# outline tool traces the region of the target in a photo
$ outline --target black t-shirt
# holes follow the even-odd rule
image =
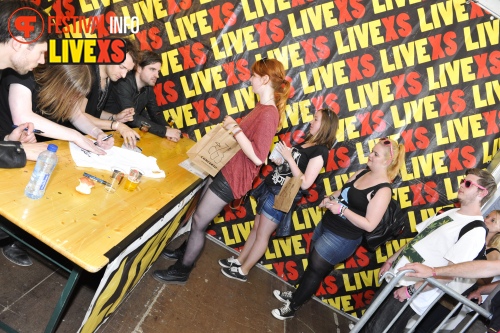
[[[91,90],[86,97],[88,101],[86,107],[85,112],[99,119],[106,104],[107,99],[109,94],[109,78],[108,78],[105,89],[101,89],[100,80],[99,65],[95,64],[96,65],[90,65],[92,72],[92,85]]]
[[[12,132],[12,128],[13,122],[10,109],[9,102],[9,97],[10,85],[16,83],[22,84],[32,91],[32,105],[36,105],[35,103],[36,97],[33,92],[35,89],[35,84],[34,77],[32,72],[22,75],[18,73],[14,70],[10,68],[2,70],[2,76],[0,86],[0,136],[2,139],[8,134]]]
[[[368,197],[372,191],[382,187],[380,184],[361,190],[356,188],[354,184],[360,177],[369,171],[368,169],[359,173],[355,179],[345,184],[344,185],[341,190],[341,194],[339,199],[343,198],[343,203],[352,211],[362,216],[366,216],[366,212],[369,202]],[[357,239],[365,233],[365,230],[357,227],[344,217],[334,214],[328,209],[323,217],[323,226],[329,230],[342,237],[348,239]]]
[[[31,91],[32,111],[41,116],[57,123],[63,126],[75,129],[75,128],[68,120],[64,121],[57,121],[46,115],[41,112],[37,105],[38,103],[38,91],[39,87],[34,78],[33,72],[22,75],[11,69],[6,69],[3,73],[0,90],[0,131],[6,130],[10,127],[9,134],[12,130],[12,125],[13,123],[8,99],[11,84],[19,84],[25,86]],[[49,140],[53,140],[51,138],[39,135],[36,135],[37,141],[40,142]]]
[[[302,147],[302,145],[292,147],[292,156],[297,165],[303,174],[304,173],[310,160],[320,155],[323,159],[323,166],[325,166],[328,158],[329,149],[325,146],[321,145],[316,145],[305,148]],[[282,186],[287,176],[288,178],[293,176],[289,165],[286,161],[280,165],[275,167],[273,171],[266,177],[265,182],[267,185],[274,186]]]

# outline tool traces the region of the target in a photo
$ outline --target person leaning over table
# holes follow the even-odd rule
[[[55,139],[73,142],[80,147],[86,150],[99,155],[105,154],[104,149],[110,149],[114,143],[114,139],[102,141],[106,134],[101,130],[89,119],[82,112],[86,96],[90,90],[92,79],[90,67],[86,65],[43,65],[23,76],[12,70],[6,70],[3,74],[0,87],[0,117],[4,120],[0,124],[0,128],[23,122],[31,122],[36,125],[36,129],[42,131],[37,138]],[[80,133],[88,134],[96,139],[97,145],[90,139]]]
[[[0,71],[8,68],[12,68],[18,72],[24,74],[32,70],[40,64],[45,62],[44,54],[47,50],[47,40],[48,36],[47,31],[43,28],[47,23],[48,15],[31,1],[2,1],[0,4],[0,55]],[[36,160],[38,154],[47,149],[45,144],[37,143],[33,131],[33,124],[19,124],[19,127],[13,130],[11,125],[9,128],[0,129],[0,139],[4,141],[11,141],[20,147],[21,142],[24,149],[19,149],[19,153],[15,150],[0,146],[0,167],[10,168],[17,167],[24,167],[26,160]],[[15,20],[20,16],[37,17],[32,26],[34,29],[29,37],[25,37],[25,32],[18,30],[15,26],[9,27],[9,20]],[[0,124],[5,121],[0,117]],[[27,128],[26,132],[23,128]],[[40,16],[36,13],[39,12]]]
[[[205,241],[205,232],[209,224],[224,207],[236,198],[240,198],[251,189],[253,180],[257,175],[260,167],[264,162],[269,152],[272,142],[277,130],[284,120],[286,103],[291,90],[290,83],[286,80],[284,66],[279,60],[266,58],[257,61],[252,65],[250,81],[254,92],[259,96],[259,101],[253,110],[238,123],[228,115],[224,118],[223,127],[232,132],[241,149],[221,170],[214,178],[209,178],[192,218],[192,225],[186,248],[182,257],[177,260],[175,264],[164,270],[157,270],[153,272],[154,278],[162,282],[176,284],[185,284],[203,248]]]
[[[475,259],[485,246],[486,229],[482,227],[471,228],[460,237],[459,236],[463,228],[477,220],[482,221],[481,207],[493,194],[496,190],[495,178],[487,171],[476,168],[467,169],[460,184],[457,196],[460,206],[429,218],[416,226],[418,233],[411,241],[401,248],[384,263],[380,270],[381,277],[387,270],[395,273],[408,263],[423,263],[435,266],[441,266],[468,261]],[[406,302],[422,284],[421,280],[412,278],[408,275],[401,279],[391,294],[383,300],[374,316],[370,317],[361,332],[377,333],[383,331],[402,308]],[[400,333],[404,331],[409,319],[416,314],[422,315],[425,311],[441,293],[438,289],[428,286],[423,292],[416,296],[388,332]],[[454,282],[453,289],[460,293],[464,292],[470,285]],[[442,282],[449,283],[450,279]],[[384,286],[381,286],[378,295]]]
[[[42,131],[42,135],[48,138],[71,141],[84,149],[100,155],[105,154],[104,149],[110,149],[114,143],[113,137],[106,141],[102,141],[105,136],[104,132],[96,127],[82,112],[82,104],[89,91],[92,80],[90,69],[87,65],[50,65],[40,67],[24,75],[20,75],[13,71],[3,73],[0,89],[0,115],[4,121],[0,124],[2,128],[7,124],[17,123],[28,121],[35,123],[37,129]],[[31,259],[18,242],[14,242],[2,248],[4,255],[12,262],[21,266],[28,266],[32,264]],[[73,125],[81,131],[95,137],[97,144],[74,129],[65,126]]]
[[[134,149],[138,138],[140,138],[139,134],[123,123],[132,120],[134,111],[130,108],[124,110],[110,119],[112,114],[104,110],[110,91],[110,81],[115,82],[126,77],[127,73],[134,69],[138,59],[138,48],[135,42],[129,37],[121,37],[125,42],[125,46],[127,51],[125,60],[119,64],[100,64],[90,65],[93,77],[90,93],[86,96],[85,115],[98,127],[103,130],[115,130],[119,132],[124,139],[124,144]]]
[[[26,74],[34,68],[45,62],[44,56],[47,49],[47,31],[43,28],[47,25],[48,16],[43,10],[31,1],[2,1],[0,4],[0,55],[0,71],[10,67],[22,74]],[[36,160],[40,152],[46,150],[46,145],[42,143],[35,143],[35,138],[33,132],[34,127],[32,123],[20,123],[16,130],[11,128],[3,131],[1,137],[2,141],[10,141],[18,147],[14,150],[7,146],[0,146],[0,167],[11,168],[25,167],[26,160]],[[9,26],[9,22],[14,22],[19,16],[31,17],[35,17],[32,26],[33,30],[27,38],[25,32],[17,29],[15,25]],[[6,233],[0,230],[0,239],[10,238]]]
[[[404,146],[389,138],[382,138],[374,146],[368,157],[367,168],[358,171],[339,189],[320,203],[320,207],[326,208],[326,212],[314,231],[312,239],[312,245],[307,267],[295,292],[274,290],[273,294],[279,300],[286,304],[282,307],[271,311],[272,315],[276,318],[282,320],[293,318],[297,310],[315,294],[324,278],[330,273],[334,266],[351,256],[360,245],[364,233],[374,230],[380,222],[390,202],[392,194],[391,183],[398,174],[401,166],[405,159],[405,150]],[[341,196],[342,200],[338,200]]]
[[[181,133],[180,130],[172,128],[168,125],[162,110],[158,106],[155,93],[153,88],[159,76],[162,63],[161,56],[151,51],[143,51],[139,56],[139,61],[135,71],[128,72],[125,78],[111,83],[110,94],[104,109],[108,112],[112,114],[109,119],[113,120],[122,110],[133,109],[133,120],[126,123],[129,127],[141,127],[141,122],[146,122],[151,125],[149,132],[158,136],[163,137],[175,142],[179,141]]]
[[[283,143],[278,143],[276,148],[283,157],[272,161],[277,165],[274,169],[263,181],[263,193],[255,197],[258,202],[254,225],[238,258],[231,257],[227,259],[222,259],[218,261],[222,267],[221,272],[226,276],[243,282],[247,282],[247,276],[250,270],[264,254],[267,248],[271,235],[286,217],[287,213],[273,208],[275,197],[281,189],[287,177],[300,177],[302,181],[301,190],[306,191],[316,180],[321,170],[326,164],[329,152],[335,141],[338,127],[338,116],[331,109],[325,108],[317,111],[310,123],[309,132],[304,143],[290,148]],[[295,203],[302,197],[303,193],[298,193],[295,198]]]

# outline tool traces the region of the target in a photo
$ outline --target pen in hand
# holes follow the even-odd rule
[[[37,129],[35,129],[34,128],[33,133],[37,134],[41,134],[45,132],[42,131]],[[14,129],[18,127],[18,125],[12,125],[13,130]],[[24,131],[27,131],[28,129],[29,128],[24,128]]]
[[[103,137],[102,141],[106,141],[107,140],[113,136],[113,134],[111,134],[107,135],[104,139]],[[94,145],[98,145],[98,141],[96,141],[95,140]]]

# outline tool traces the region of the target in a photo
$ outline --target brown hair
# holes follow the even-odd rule
[[[138,61],[138,65],[142,68],[155,63],[159,63],[162,64],[162,59],[160,55],[154,52],[147,50],[140,53],[140,60]]]
[[[484,205],[495,193],[497,189],[497,185],[495,179],[491,174],[491,173],[485,170],[477,168],[466,169],[465,175],[471,174],[474,175],[478,176],[479,178],[477,183],[485,188],[488,192],[488,194],[482,198],[481,203],[481,205]]]
[[[257,61],[251,66],[251,71],[259,76],[263,76],[267,75],[270,79],[272,88],[274,89],[274,100],[280,116],[280,121],[277,129],[280,130],[285,117],[286,103],[291,91],[291,86],[290,82],[286,80],[286,76],[283,64],[279,61],[275,59],[270,59],[264,58]]]
[[[392,158],[391,162],[388,167],[387,174],[390,180],[394,180],[399,173],[401,167],[405,162],[405,148],[403,144],[399,144],[395,141],[391,139],[386,137],[379,140],[383,143],[382,146],[386,149],[388,157]],[[390,144],[386,144],[387,140]],[[391,149],[392,151],[392,157],[391,154]]]
[[[318,145],[323,145],[330,149],[331,149],[336,140],[336,136],[339,124],[339,119],[336,113],[332,110],[328,108],[324,108],[317,111],[322,113],[321,123],[320,127],[318,131],[314,136],[309,133],[304,141],[314,143]]]
[[[39,87],[38,91],[37,106],[43,114],[57,121],[64,121],[70,118],[74,110],[75,105],[82,103],[86,95],[90,92],[92,80],[92,75],[89,66],[85,65],[53,65],[37,67],[34,71],[35,80]]]

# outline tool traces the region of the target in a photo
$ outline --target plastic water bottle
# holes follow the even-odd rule
[[[53,144],[49,144],[47,150],[39,154],[36,164],[35,168],[32,174],[29,182],[25,189],[25,195],[32,199],[40,199],[44,195],[46,188],[47,184],[56,165],[58,160],[56,153],[58,146]]]

